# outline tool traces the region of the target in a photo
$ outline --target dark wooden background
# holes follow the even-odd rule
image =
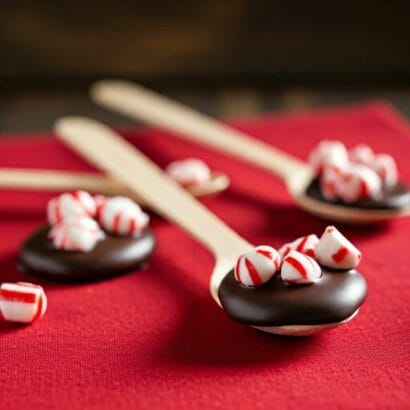
[[[55,116],[76,112],[82,112],[112,122],[125,121],[93,106],[86,97],[87,86],[95,79],[106,76],[130,78],[150,86],[214,115],[230,115],[354,102],[369,98],[386,98],[404,112],[410,115],[410,1],[266,1],[234,0],[176,2],[104,1],[4,1],[0,2],[0,130],[11,131],[49,128]]]

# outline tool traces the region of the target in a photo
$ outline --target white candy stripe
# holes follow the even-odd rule
[[[289,283],[302,284],[307,284],[317,282],[321,277],[321,270],[318,264],[310,257],[297,251],[292,250],[285,258],[282,267],[281,274],[282,280]]]
[[[37,296],[42,293],[42,288],[38,286],[34,286],[34,285],[30,286],[20,283],[3,283],[0,288],[2,290],[4,290],[14,292],[25,293],[30,294],[34,294]]]
[[[113,198],[110,198],[101,204],[98,215],[100,223],[107,231],[117,235],[137,235],[141,233],[144,228],[149,224],[149,216],[143,212],[139,206],[128,198],[118,197]]]
[[[280,256],[274,248],[262,245],[264,246],[259,246],[248,252],[240,256],[237,261],[234,268],[234,277],[238,282],[247,286],[254,286],[261,285],[269,280],[279,268],[281,260]]]
[[[340,232],[333,226],[329,226],[325,230],[316,249],[316,259],[324,266],[337,269],[351,269],[356,267],[359,263],[361,259],[361,252]]]
[[[211,176],[211,172],[209,168],[206,163],[198,159],[191,158],[185,160],[172,162],[167,166],[166,171],[170,176],[180,183],[184,185],[198,184],[202,184],[208,182]]]
[[[12,301],[2,300],[0,303],[0,308],[2,312],[3,316],[5,320],[10,321],[25,323],[30,323],[34,318],[37,312],[37,305],[35,304],[24,303]]]

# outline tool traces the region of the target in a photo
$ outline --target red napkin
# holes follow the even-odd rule
[[[208,291],[208,282],[213,263],[211,255],[181,230],[153,215],[152,225],[158,238],[158,247],[147,270],[96,283],[71,285],[47,282],[18,273],[16,266],[19,245],[34,229],[45,222],[45,204],[53,193],[1,191],[0,196],[0,281],[27,280],[42,284],[48,294],[49,308],[44,318],[31,326],[25,327],[1,322],[0,327],[0,409],[43,408],[75,409],[152,408],[186,409],[222,408],[226,409],[377,408],[403,408],[409,405],[409,307],[410,292],[408,244],[410,219],[395,221],[385,227],[355,227],[343,225],[338,226],[364,253],[360,269],[368,281],[369,295],[357,318],[345,326],[311,338],[290,338],[268,335],[229,320],[211,298]],[[233,183],[228,191],[216,197],[204,200],[205,205],[246,238],[256,244],[269,244],[276,247],[302,234],[322,232],[327,223],[296,208],[281,182],[270,174],[224,155],[183,142],[163,132],[136,128],[122,133],[162,167],[174,159],[192,156],[201,157],[215,169],[228,173]],[[342,139],[348,146],[362,142],[370,144],[376,152],[386,152],[396,156],[403,179],[410,181],[410,132],[407,122],[385,103],[372,103],[351,108],[322,110],[311,113],[268,116],[232,121],[233,125],[300,158],[306,158],[310,149],[322,138]],[[0,166],[87,170],[91,168],[46,132],[21,138],[0,140]]]

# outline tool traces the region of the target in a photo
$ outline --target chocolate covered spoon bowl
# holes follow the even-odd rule
[[[241,284],[231,284],[233,266],[240,255],[253,249],[252,245],[227,226],[165,174],[155,165],[135,148],[107,127],[88,118],[70,117],[56,121],[55,133],[70,147],[87,160],[126,186],[161,216],[184,229],[206,247],[214,255],[215,263],[210,282],[210,291],[214,300],[231,318],[269,333],[288,335],[307,335],[342,325],[352,319],[365,299],[367,289],[366,283],[361,274],[354,270],[338,272],[325,271],[321,289],[315,285],[299,287],[285,286],[275,279],[258,288],[248,288],[241,292]],[[268,299],[270,294],[278,296],[281,303],[274,305]],[[242,311],[248,316],[234,317]],[[309,309],[309,318],[304,314],[305,308]]]
[[[91,90],[91,95],[94,100],[106,107],[128,116],[169,131],[173,132],[180,137],[204,145],[209,146],[268,170],[283,180],[296,203],[303,209],[313,214],[330,220],[360,224],[383,222],[398,217],[410,215],[410,190],[400,183],[393,189],[386,189],[379,198],[350,205],[324,199],[315,187],[315,177],[310,166],[306,163],[267,144],[257,140],[240,131],[218,122],[185,106],[137,85],[125,81],[107,80],[96,83]]]

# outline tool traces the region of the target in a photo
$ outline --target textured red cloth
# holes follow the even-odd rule
[[[27,277],[16,270],[17,252],[22,241],[45,220],[45,206],[52,193],[0,191],[0,281],[32,280],[45,286],[50,306],[44,318],[30,327],[0,323],[0,409],[42,408],[77,409],[132,408],[139,409],[168,408],[172,409],[245,408],[253,409],[404,408],[409,406],[409,298],[409,249],[410,219],[396,221],[384,227],[370,228],[339,225],[340,229],[363,251],[364,257],[360,269],[369,281],[369,296],[360,313],[350,324],[315,337],[294,339],[269,335],[230,321],[213,301],[208,293],[208,282],[213,263],[209,253],[179,229],[154,216],[152,224],[158,238],[158,247],[147,270],[96,283],[64,285]],[[280,181],[264,171],[212,151],[194,146],[161,132],[135,129],[124,133],[144,152],[162,166],[174,159],[190,156],[203,157],[214,169],[224,171],[232,177],[232,185],[226,193],[203,201],[209,208],[247,239],[257,244],[269,244],[277,247],[299,235],[313,232],[319,235],[327,223],[297,209]],[[382,103],[372,103],[357,107],[247,119],[232,123],[241,129],[304,159],[317,141],[323,138],[341,139],[350,145],[362,142],[369,143],[376,151],[390,153],[397,158],[403,178],[410,182],[410,131],[406,122],[397,115],[391,107]],[[85,170],[91,168],[46,133],[0,141],[0,166],[8,166]]]

